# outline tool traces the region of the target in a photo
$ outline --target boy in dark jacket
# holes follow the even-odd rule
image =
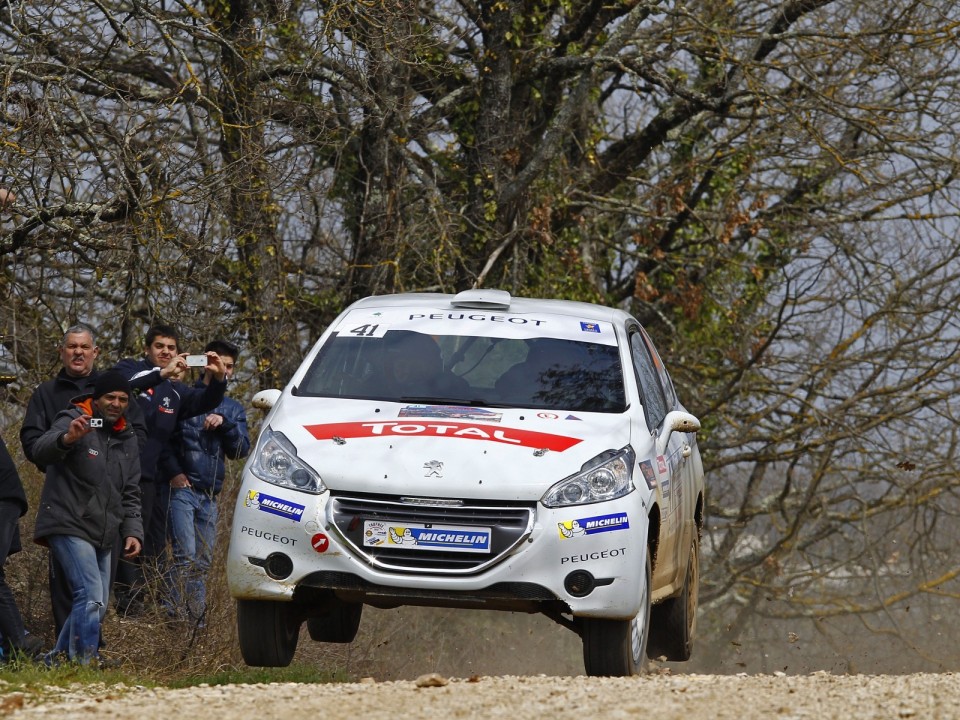
[[[35,442],[33,449],[36,460],[47,468],[34,531],[35,542],[50,547],[67,577],[74,601],[71,613],[49,658],[51,662],[63,656],[82,664],[96,663],[99,658],[100,629],[109,595],[111,556],[118,536],[124,537],[122,553],[130,559],[141,551],[143,532],[140,513],[139,485],[140,469],[137,437],[124,417],[130,400],[130,386],[125,377],[110,370],[97,377],[92,394],[76,398],[72,407],[60,413],[49,430]]]
[[[144,563],[159,558],[165,550],[168,489],[162,481],[173,473],[165,469],[171,455],[170,440],[177,427],[179,420],[212,411],[222,401],[226,387],[225,367],[216,352],[207,353],[208,371],[202,384],[191,387],[180,381],[188,369],[185,359],[186,353],[179,352],[179,333],[168,325],[154,325],[146,333],[143,359],[122,359],[114,368],[127,378],[146,421],[147,439],[141,455],[141,488],[145,541],[141,558]],[[121,614],[137,614],[142,606],[136,596],[144,580],[140,567],[132,563],[121,562],[118,567],[115,589],[117,608]]]
[[[168,614],[201,623],[206,607],[206,576],[210,568],[216,535],[217,511],[216,499],[221,489],[225,473],[225,458],[241,459],[249,453],[250,443],[245,412],[241,404],[232,398],[226,397],[212,413],[181,420],[171,461],[174,472],[170,482],[169,528],[173,552],[173,562],[168,575],[169,598],[166,603]],[[205,347],[205,352],[217,352],[225,367],[227,379],[232,376],[239,349],[223,340],[214,340]]]

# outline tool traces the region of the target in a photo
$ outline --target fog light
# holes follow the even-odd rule
[[[583,597],[590,594],[596,586],[596,583],[593,575],[587,571],[583,570],[576,570],[567,575],[564,581],[564,588],[571,596],[578,597]]]
[[[293,564],[291,559],[283,553],[276,552],[269,555],[266,559],[264,566],[267,575],[273,579],[278,580],[282,580],[290,576],[293,570]]]

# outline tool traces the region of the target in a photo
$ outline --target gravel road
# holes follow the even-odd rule
[[[756,720],[804,718],[829,719],[919,718],[935,720],[960,717],[960,677],[956,674],[921,674],[896,676],[812,674],[799,676],[773,675],[651,675],[626,679],[618,678],[485,676],[467,679],[447,679],[433,674],[414,681],[370,682],[317,685],[295,683],[201,687],[174,690],[119,687],[79,688],[36,704],[29,698],[23,708],[0,694],[0,715],[11,713],[19,720],[30,718],[136,718],[140,720],[169,720],[173,718],[257,718],[261,720],[287,720],[312,716],[332,720],[356,720],[360,718],[510,718],[622,718]]]

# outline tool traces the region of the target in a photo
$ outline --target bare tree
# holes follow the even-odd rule
[[[467,1],[317,2],[140,3],[111,0],[77,8],[57,3],[0,3],[2,185],[15,190],[16,202],[1,209],[0,262],[6,345],[28,384],[49,370],[51,343],[73,317],[98,322],[112,354],[133,350],[146,323],[159,318],[182,325],[192,340],[225,333],[252,348],[248,374],[255,387],[285,382],[309,344],[348,301],[370,293],[500,286],[517,293],[587,299],[629,307],[648,325],[675,369],[681,396],[706,425],[701,437],[710,483],[704,625],[720,640],[706,656],[722,663],[747,633],[800,621],[826,641],[841,631],[830,618],[852,617],[911,646],[901,607],[956,594],[951,523],[956,511],[957,272],[957,138],[960,134],[955,32],[960,9],[946,0],[895,0],[881,8],[848,0],[719,3]]]

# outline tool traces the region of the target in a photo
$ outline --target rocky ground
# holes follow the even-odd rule
[[[689,674],[655,674],[634,678],[480,676],[467,679],[448,679],[435,674],[408,681],[307,684],[236,685],[169,690],[116,686],[87,687],[53,693],[42,698],[14,694],[0,695],[0,715],[14,715],[18,720],[30,718],[136,718],[140,720],[170,720],[174,718],[257,718],[261,720],[283,720],[313,716],[331,720],[356,720],[360,718],[564,718],[619,718],[767,720],[771,718],[862,719],[887,718],[960,719],[960,676],[951,673],[887,676],[817,674],[790,676],[784,674],[720,676]]]

